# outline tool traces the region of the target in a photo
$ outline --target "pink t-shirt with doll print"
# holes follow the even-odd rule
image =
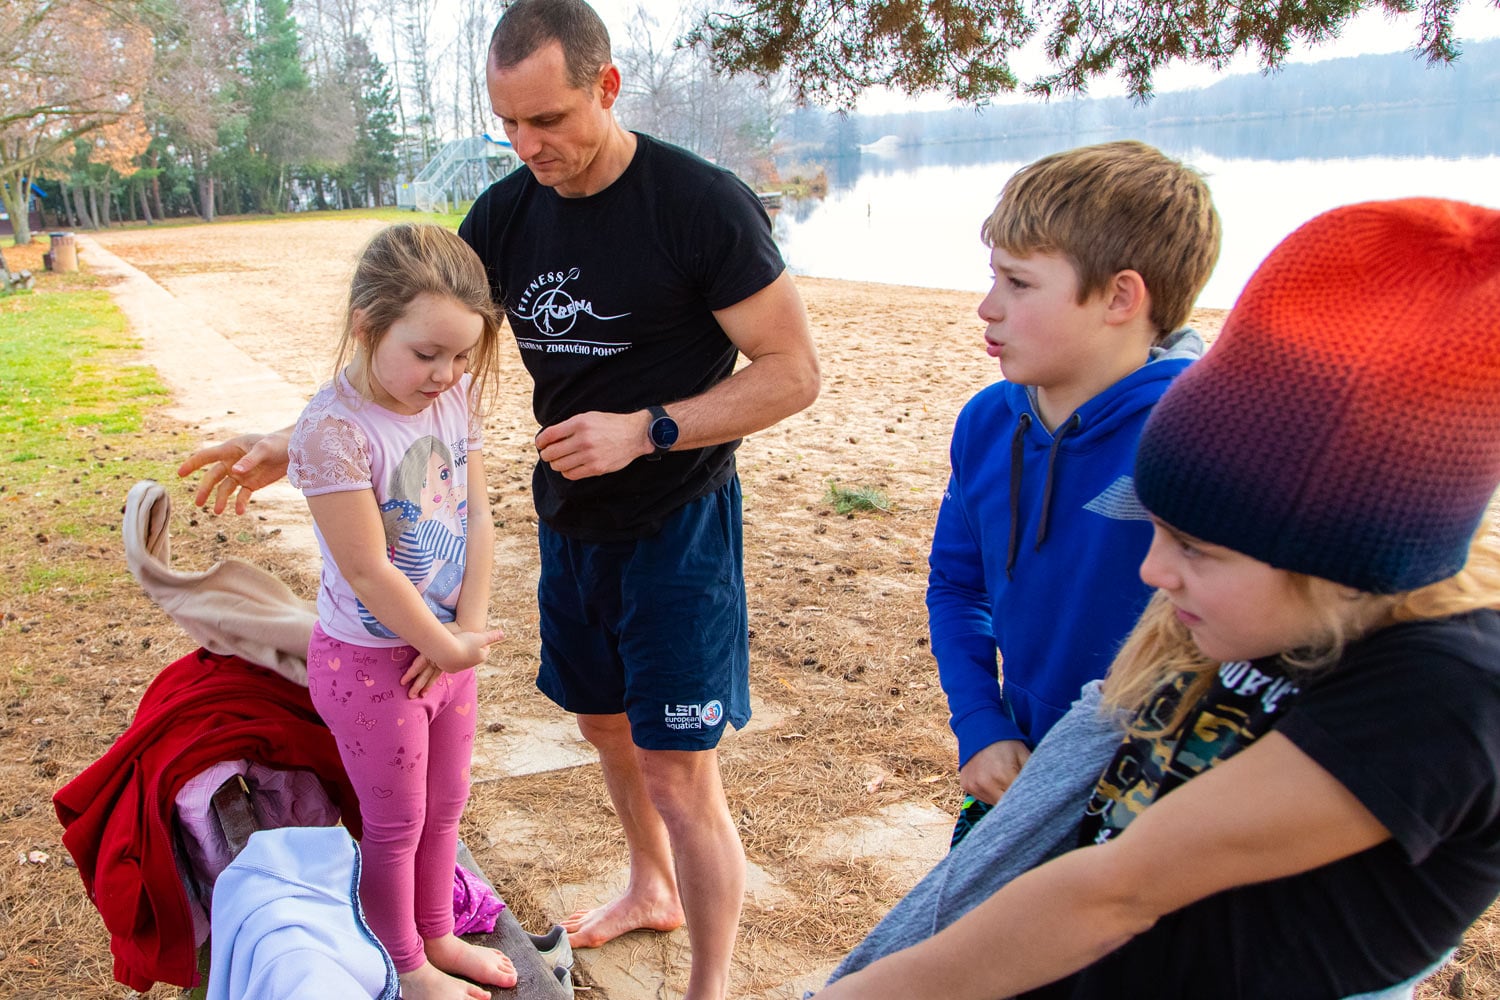
[[[361,397],[342,373],[313,396],[298,420],[290,439],[288,479],[305,497],[371,488],[380,509],[387,558],[409,578],[439,621],[453,622],[463,574],[467,528],[467,458],[470,450],[482,448],[482,426],[469,407],[470,375],[415,416],[397,414]],[[317,606],[321,627],[331,637],[357,645],[385,647],[405,644],[366,610],[338,569],[320,530],[314,525],[323,560]]]

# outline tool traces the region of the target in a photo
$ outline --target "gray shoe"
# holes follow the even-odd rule
[[[541,935],[527,934],[531,941],[544,961],[553,968],[554,974],[562,985],[572,988],[571,970],[574,960],[567,933],[560,924],[554,924],[546,934]]]

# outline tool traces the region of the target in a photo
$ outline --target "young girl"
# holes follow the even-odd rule
[[[459,818],[466,800],[476,713],[474,668],[503,633],[486,628],[494,540],[482,462],[480,408],[486,377],[495,364],[498,325],[482,263],[456,235],[433,225],[396,225],[378,234],[364,250],[354,275],[334,379],[312,398],[291,434],[289,478],[306,496],[324,558],[316,626],[308,653],[308,681],[313,704],[338,740],[343,761],[359,796],[363,823],[361,896],[369,923],[395,962],[405,999],[489,997],[488,992],[447,974],[507,988],[517,981],[513,965],[501,952],[469,945],[454,935],[452,893]]]
[[[1141,576],[1159,591],[1106,679],[1106,703],[1131,710],[1131,725],[1085,809],[1079,847],[1014,879],[938,934],[845,975],[817,996],[840,997],[1346,997],[1393,987],[1433,967],[1500,892],[1500,546],[1483,519],[1500,477],[1500,212],[1438,200],[1353,205],[1318,217],[1281,243],[1252,278],[1213,349],[1172,386],[1145,427],[1136,462],[1136,489],[1156,528]]]

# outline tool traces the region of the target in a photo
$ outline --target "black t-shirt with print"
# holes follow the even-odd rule
[[[624,173],[605,190],[584,198],[566,198],[537,183],[524,166],[482,193],[458,231],[484,262],[534,384],[533,411],[540,426],[548,426],[584,411],[630,412],[699,394],[731,374],[738,353],[711,313],[738,303],[769,285],[785,269],[760,199],[732,174],[674,146],[637,133],[637,151]],[[651,535],[669,513],[721,486],[733,476],[736,441],[709,448],[669,452],[656,461],[639,459],[616,473],[569,482],[539,461],[532,482],[538,515],[559,532],[593,543]]]
[[[1119,833],[1152,802],[1204,770],[1226,760],[1264,734],[1291,706],[1300,690],[1277,657],[1251,662],[1242,661],[1222,665],[1210,687],[1170,735],[1127,736],[1101,776],[1086,808],[1080,831],[1080,846],[1104,842]],[[1147,731],[1159,733],[1179,702],[1189,678],[1181,676],[1151,706],[1158,718],[1142,720]]]
[[[1350,646],[1334,669],[1298,681],[1301,690],[1272,726],[1344,785],[1387,829],[1393,838],[1366,851],[1303,874],[1221,892],[1175,912],[1091,967],[1027,997],[1062,998],[1340,998],[1389,986],[1416,975],[1441,956],[1500,893],[1500,612],[1481,611],[1446,619],[1394,625]]]

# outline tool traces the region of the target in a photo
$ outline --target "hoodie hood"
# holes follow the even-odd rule
[[[1042,425],[1036,403],[1034,387],[1004,382],[1003,387],[1016,415],[1016,426],[1011,443],[1010,490],[1011,529],[1006,564],[1007,576],[1013,571],[1020,543],[1020,511],[1023,477],[1034,473],[1044,476],[1035,542],[1038,550],[1046,539],[1059,453],[1088,451],[1097,443],[1113,436],[1119,425],[1154,405],[1166,384],[1206,351],[1202,338],[1189,327],[1174,332],[1151,349],[1147,363],[1090,399],[1050,432]],[[1027,451],[1046,451],[1044,465],[1034,458],[1028,463]]]

